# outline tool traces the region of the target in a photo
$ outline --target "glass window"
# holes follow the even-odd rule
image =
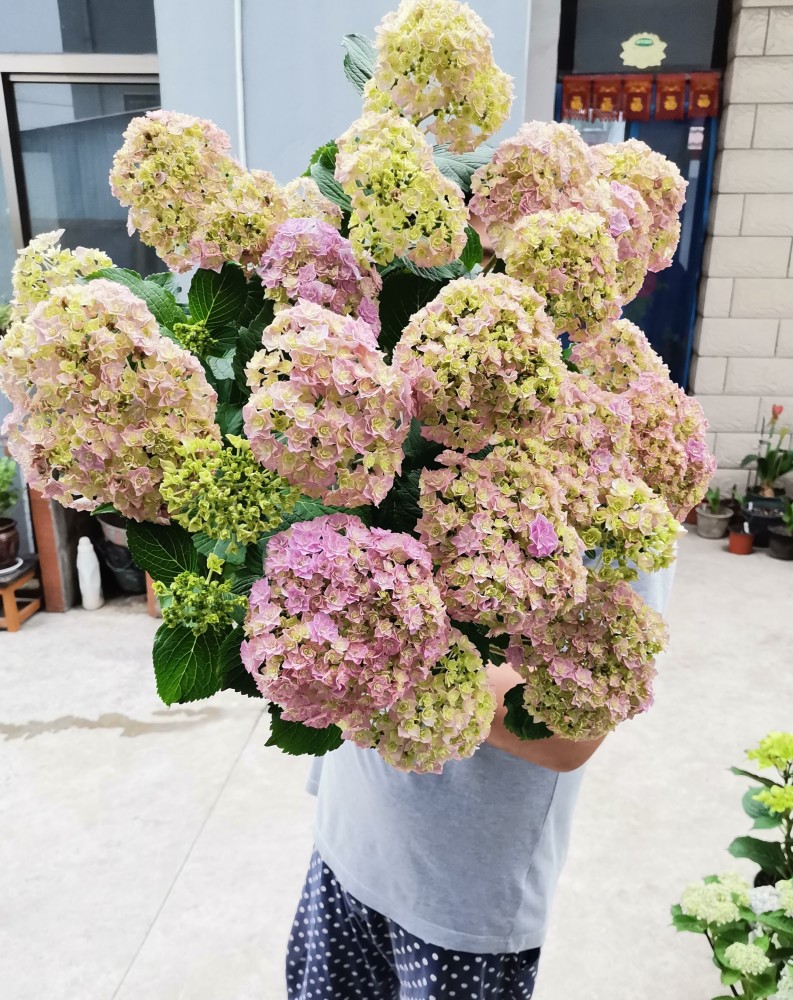
[[[147,110],[159,107],[159,85],[155,82],[131,83],[62,83],[18,82],[13,85],[22,158],[22,169],[30,235],[64,227],[63,245],[96,247],[107,252],[118,266],[130,267],[140,272],[162,270],[163,266],[152,250],[140,243],[137,236],[129,237],[126,228],[126,212],[111,194],[108,177],[114,154],[123,142],[122,134],[131,119]]]
[[[0,51],[12,53],[26,52],[33,53],[156,53],[154,0],[29,0],[0,0],[0,23],[2,27]]]

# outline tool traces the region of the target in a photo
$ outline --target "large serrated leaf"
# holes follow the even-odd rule
[[[729,847],[729,851],[735,858],[745,858],[757,864],[765,872],[772,874],[785,875],[785,858],[780,843],[766,841],[749,836],[735,838]]]
[[[343,741],[340,729],[334,725],[321,729],[310,727],[300,722],[287,722],[282,719],[280,706],[270,703],[269,708],[271,720],[271,732],[265,746],[275,746],[290,755],[306,755],[321,756],[341,746]]]
[[[731,773],[735,775],[745,777],[758,782],[768,788],[777,787],[781,787],[778,783],[769,778],[745,770],[734,766],[730,768]]]
[[[524,698],[525,684],[517,684],[505,694],[504,703],[507,709],[504,725],[508,731],[524,740],[530,741],[549,738],[553,736],[552,732],[544,723],[534,720],[527,711],[524,704]]]
[[[483,256],[483,250],[481,240],[479,235],[471,225],[466,227],[467,241],[466,246],[461,254],[460,261],[467,272],[472,271],[475,266],[481,263]]]
[[[167,705],[204,699],[212,696],[221,688],[222,678],[219,655],[223,636],[210,630],[197,637],[188,627],[180,626],[172,628],[162,625],[156,633],[153,649],[154,668],[158,694]]]
[[[202,564],[191,537],[187,532],[177,525],[164,526],[143,522],[128,522],[127,538],[131,556],[136,566],[148,573],[153,579],[170,585],[179,574],[186,571],[197,572]]]
[[[402,267],[414,274],[428,281],[434,281],[447,282],[465,275],[466,269],[460,259],[445,265],[433,267],[420,267],[405,257],[401,257],[398,261]]]
[[[120,268],[104,268],[93,273],[90,279],[103,278],[123,285],[144,301],[159,325],[172,331],[174,323],[184,323],[186,318],[173,293],[154,280],[144,279],[132,270]]]
[[[310,168],[310,176],[314,179],[322,194],[341,208],[344,212],[349,213],[351,209],[351,202],[349,197],[335,178],[333,170],[327,166],[321,160],[312,164]]]
[[[248,287],[244,272],[237,264],[225,263],[220,272],[204,269],[197,270],[192,280],[188,294],[188,302],[192,321],[205,323],[208,328],[215,328],[234,323],[245,307],[248,294]]]
[[[470,192],[472,175],[480,167],[491,161],[494,150],[490,147],[483,145],[476,150],[462,153],[451,153],[446,145],[434,147],[433,154],[435,162],[442,174],[455,183],[466,193]]]
[[[229,632],[221,644],[219,652],[219,665],[221,672],[223,689],[232,689],[247,697],[258,698],[262,697],[253,677],[243,664],[240,654],[240,647],[245,635],[240,627]]]
[[[359,94],[363,94],[365,85],[374,73],[376,58],[376,51],[372,42],[363,35],[353,33],[344,36],[342,43],[346,51],[344,58],[344,72]]]

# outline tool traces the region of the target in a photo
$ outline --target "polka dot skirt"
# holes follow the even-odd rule
[[[421,941],[387,918],[363,905],[342,888],[315,850],[288,944],[286,972],[288,1000],[528,1000],[532,997],[540,954],[539,949],[504,955],[483,955],[450,951]]]

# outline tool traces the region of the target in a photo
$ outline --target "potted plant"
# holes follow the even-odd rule
[[[772,415],[768,424],[763,420],[757,452],[744,457],[740,467],[754,466],[746,496],[744,516],[749,523],[750,530],[755,534],[755,544],[759,547],[767,547],[769,543],[768,529],[772,526],[781,524],[784,507],[784,488],[777,485],[779,479],[793,470],[793,437],[789,428],[779,426],[779,419],[783,412],[783,405],[775,404],[772,408]]]
[[[782,524],[771,526],[769,530],[770,555],[776,558],[786,560],[793,560],[793,502],[786,500],[782,518]]]
[[[0,571],[10,568],[16,563],[19,549],[19,535],[16,523],[12,518],[5,516],[15,504],[18,498],[18,492],[15,487],[16,463],[10,458],[6,456],[0,456]]]
[[[697,532],[701,537],[709,539],[721,539],[727,533],[728,525],[733,515],[733,511],[729,505],[722,501],[720,489],[716,488],[707,490],[705,501],[697,507]]]
[[[752,885],[739,874],[731,873],[710,876],[685,888],[678,905],[672,906],[672,921],[677,930],[703,934],[708,941],[722,982],[731,996],[751,998],[793,997],[793,733],[773,732],[764,738],[757,748],[748,752],[748,757],[756,762],[761,770],[773,769],[776,773],[772,778],[733,767],[732,772],[756,783],[743,795],[743,807],[757,830],[780,830],[782,836],[774,841],[744,835],[735,839],[728,849],[734,857],[748,859],[760,867]],[[727,1000],[723,991],[717,1000]]]

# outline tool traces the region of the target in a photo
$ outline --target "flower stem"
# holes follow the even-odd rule
[[[715,957],[716,951],[714,942],[708,930],[704,931],[707,940],[710,945]],[[741,995],[737,991],[733,985],[731,985],[730,988],[733,995],[737,997]]]

